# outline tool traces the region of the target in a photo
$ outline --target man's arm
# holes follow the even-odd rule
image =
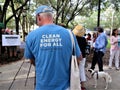
[[[35,60],[34,59],[30,59],[30,63],[34,65],[35,67]]]
[[[83,59],[82,54],[78,57],[77,58],[78,65],[79,65],[81,60]]]

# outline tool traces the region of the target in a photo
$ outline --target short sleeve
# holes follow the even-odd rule
[[[29,44],[30,46],[30,40],[25,39],[27,40],[26,41],[25,44],[26,42],[25,46],[24,57],[28,59],[34,59],[34,57],[31,50]],[[28,43],[28,41],[29,41],[29,42]]]

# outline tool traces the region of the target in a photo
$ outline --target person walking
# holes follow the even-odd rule
[[[80,74],[81,88],[81,90],[86,90],[85,85],[86,79],[85,68],[86,56],[86,52],[85,52],[87,44],[86,38],[84,37],[85,33],[85,29],[80,25],[79,25],[75,26],[75,28],[73,30],[73,32],[76,36],[80,49],[82,53],[83,59],[81,61],[79,66]]]
[[[110,45],[111,43],[110,54],[109,65],[109,69],[112,69],[112,64],[114,58],[115,60],[115,64],[116,70],[119,70],[119,58],[120,50],[118,44],[118,29],[113,29],[112,34],[112,36],[110,38]]]
[[[70,65],[73,47],[72,48],[72,43],[70,35],[68,30],[61,26],[59,26],[53,23],[53,13],[51,7],[44,5],[40,5],[36,10],[36,22],[39,27],[33,31],[32,31],[27,35],[26,40],[25,52],[24,53],[25,58],[30,59],[31,63],[35,65],[36,79],[36,84],[35,89],[38,90],[68,90],[70,85]],[[75,46],[76,46],[75,51],[78,61],[79,64],[80,60],[81,59],[82,59],[81,51],[80,50],[75,36],[73,35],[74,36]]]
[[[94,71],[96,63],[98,63],[99,71],[103,71],[103,60],[102,59],[106,50],[107,43],[108,43],[106,34],[104,32],[103,28],[99,27],[96,28],[98,35],[98,36],[95,42],[94,50],[93,61],[92,59],[91,69],[93,69]]]

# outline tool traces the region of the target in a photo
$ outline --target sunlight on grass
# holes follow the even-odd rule
[[[110,48],[110,39],[108,39],[107,49],[108,48]]]

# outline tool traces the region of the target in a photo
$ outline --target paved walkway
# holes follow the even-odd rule
[[[104,66],[104,71],[109,73],[112,78],[112,83],[110,84],[109,85],[107,90],[120,90],[120,71],[115,70],[114,66],[113,69],[108,69],[108,66]],[[91,73],[87,72],[86,73],[88,77],[87,79],[86,86],[87,90],[105,90],[105,84],[106,86],[104,79],[102,79],[102,78],[98,80],[98,83],[97,88],[94,88],[94,80],[91,78],[89,78],[90,74]],[[98,66],[96,64],[96,70],[98,70]],[[90,68],[90,65],[88,65],[88,68]]]
[[[21,61],[16,62],[6,65],[0,66],[0,90],[34,90],[34,67],[32,66],[31,68],[29,77],[27,81],[26,85],[25,87],[26,76],[27,78],[27,73],[29,69],[30,65],[30,63],[24,62],[21,60]],[[116,71],[115,69],[109,70],[107,66],[104,66],[104,70],[109,73],[112,77],[112,83],[109,85],[108,90],[120,90],[120,71]],[[87,90],[104,90],[105,86],[105,84],[104,79],[102,79],[98,80],[98,85],[96,89],[93,87],[94,81],[93,83],[93,79],[87,78],[86,86]],[[17,72],[19,73],[17,74],[19,75],[16,76],[16,79],[12,85],[11,87],[11,84]],[[87,72],[86,72],[88,77],[89,77],[89,73]],[[22,68],[20,70],[19,72],[18,72],[18,71],[20,67]],[[88,67],[89,69],[89,64]],[[97,65],[96,68],[97,70]],[[22,64],[22,63],[24,64],[22,65]],[[22,66],[22,67],[20,66],[23,65]]]
[[[0,73],[1,71],[0,76],[0,90],[34,90],[34,68],[32,65],[30,72],[29,77],[27,81],[26,85],[25,87],[25,83],[27,75],[30,65],[30,63],[24,62],[24,64],[22,59],[21,61],[20,61],[6,65],[1,66],[0,69]],[[11,82],[12,83],[15,76],[16,76],[16,80],[14,82],[11,86]],[[17,75],[16,75],[17,71],[18,73]],[[21,66],[21,70],[20,68]],[[19,69],[19,72],[18,71]]]

